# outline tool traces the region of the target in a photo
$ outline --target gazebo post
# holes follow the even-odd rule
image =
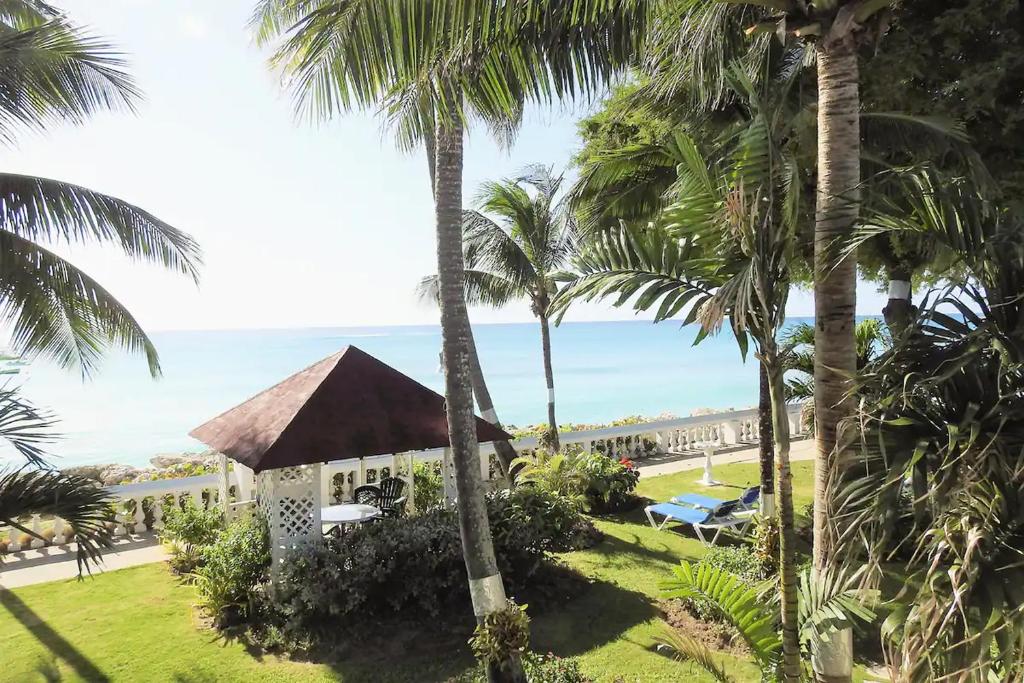
[[[219,453],[219,469],[218,492],[219,502],[226,522],[232,521],[230,517],[231,508],[229,499],[228,458],[224,453]]]
[[[304,465],[265,470],[259,473],[257,480],[257,501],[259,509],[267,520],[272,563],[271,579],[277,574],[288,552],[306,543],[318,543],[323,541],[321,518],[321,463]]]
[[[408,513],[412,514],[416,512],[414,494],[415,483],[414,466],[415,458],[414,453],[410,451],[407,454],[408,459],[407,482],[409,492],[407,498],[407,509]]]

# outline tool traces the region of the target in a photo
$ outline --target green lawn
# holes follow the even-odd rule
[[[294,662],[250,652],[238,642],[225,642],[215,632],[202,628],[193,607],[193,588],[179,583],[163,565],[152,565],[99,575],[86,581],[47,584],[0,593],[0,641],[5,681],[84,680],[205,682],[210,681],[440,681],[472,664],[462,636],[439,643],[432,633],[430,646],[416,648],[417,640],[393,644],[387,653],[375,650],[332,665]],[[586,672],[601,681],[649,682],[708,679],[697,666],[675,663],[651,651],[654,637],[661,629],[654,601],[667,568],[682,559],[698,559],[703,547],[688,534],[650,529],[639,509],[625,516],[596,522],[608,538],[593,549],[563,555],[566,561],[594,581],[580,596],[547,611],[533,604],[533,649],[580,658]],[[694,482],[699,474],[693,471],[641,480],[640,493],[662,501],[677,493],[702,489]],[[739,488],[758,479],[755,465],[717,466],[715,476]],[[812,499],[811,463],[794,463],[797,509]],[[758,679],[752,666],[736,661],[733,672],[751,681]],[[730,489],[715,489],[714,495],[729,496]]]

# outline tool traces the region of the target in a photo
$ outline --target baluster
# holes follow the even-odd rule
[[[154,498],[152,511],[153,515],[153,528],[154,532],[160,531],[163,527],[163,512],[164,496],[157,494]]]
[[[8,552],[12,553],[21,550],[19,539],[21,532],[15,528],[12,527],[9,532]]]
[[[131,529],[132,533],[138,533],[146,530],[145,524],[143,504],[144,498],[140,497],[135,500],[135,510],[133,522]]]
[[[46,541],[36,537],[41,534],[42,530],[41,523],[41,519],[39,514],[33,514],[32,516],[31,527],[32,531],[36,536],[33,536],[30,542],[30,548],[40,548],[46,545]]]
[[[51,543],[55,546],[63,545],[65,541],[64,534],[64,523],[63,519],[59,517],[54,517],[53,528],[54,535]]]

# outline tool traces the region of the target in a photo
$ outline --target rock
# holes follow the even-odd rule
[[[700,407],[702,408],[697,408],[691,411],[690,416],[693,417],[697,417],[715,414],[725,412],[731,412],[735,409],[731,408],[724,410],[720,408],[714,408]]]
[[[201,453],[160,454],[150,459],[151,465],[157,469],[167,469],[179,465],[190,464],[209,465],[217,463],[216,453],[209,451]]]
[[[84,465],[66,468],[62,470],[62,473],[73,476],[78,476],[98,482],[102,482],[101,472],[110,465]]]
[[[112,464],[107,466],[99,473],[100,483],[106,486],[110,486],[132,482],[142,471],[138,468],[126,465],[116,464]]]

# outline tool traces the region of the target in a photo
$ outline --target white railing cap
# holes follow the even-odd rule
[[[215,474],[204,475],[172,479],[162,479],[107,487],[107,491],[115,496],[124,498],[133,497],[141,495],[146,496],[156,494],[193,491],[197,489],[218,487],[219,475]]]

